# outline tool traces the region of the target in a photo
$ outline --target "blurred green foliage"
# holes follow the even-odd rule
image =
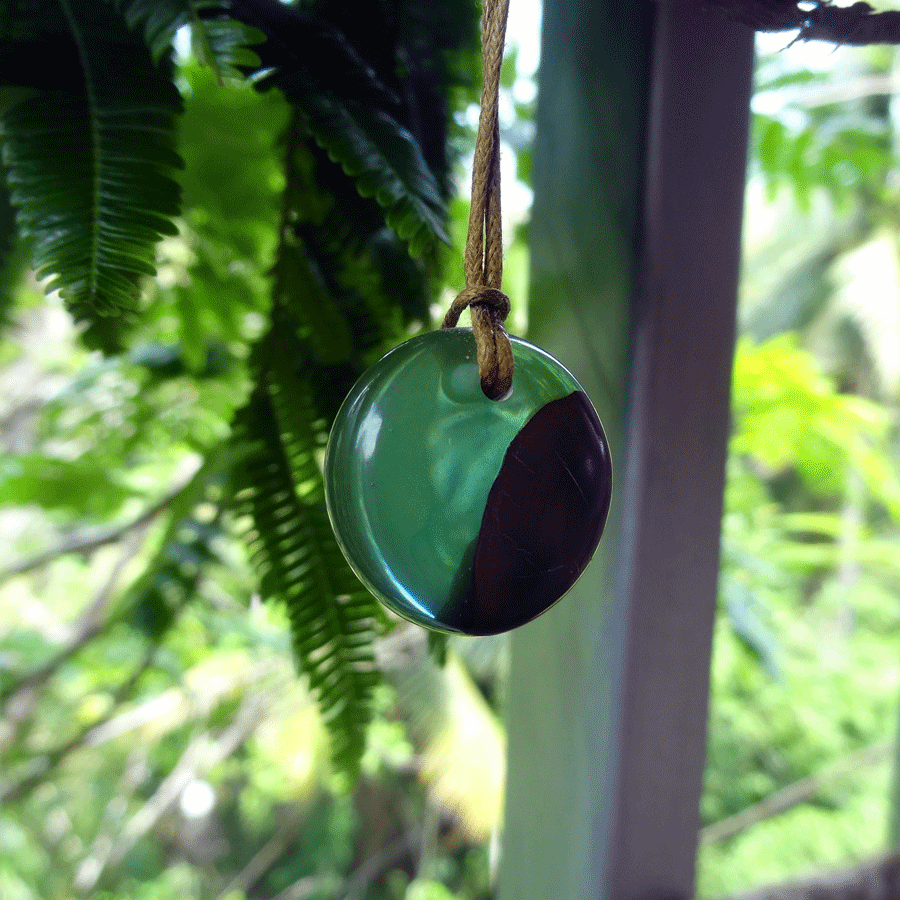
[[[429,319],[430,292],[439,282],[454,153],[451,140],[455,112],[474,96],[477,20],[472,0],[436,5],[395,0],[364,16],[327,3],[109,0],[84,9],[65,0],[28,0],[4,8],[0,17],[3,159],[10,200],[43,288],[58,295],[81,328],[81,343],[105,355],[84,361],[76,382],[58,392],[35,427],[48,429],[3,460],[0,485],[8,502],[21,506],[36,502],[71,522],[120,521],[189,468],[203,473],[177,492],[181,501],[155,511],[170,526],[132,598],[130,615],[161,635],[216,553],[211,549],[222,532],[243,533],[263,599],[287,606],[296,660],[323,709],[335,764],[352,783],[359,770],[378,674],[371,643],[389,624],[342,558],[325,516],[320,457],[336,408],[367,364]],[[56,82],[27,60],[36,44],[57,47],[60,68]],[[3,234],[4,263],[16,259],[16,244]],[[195,515],[198,505],[209,509],[214,529]]]
[[[896,66],[895,54],[882,48],[830,51],[827,59],[801,49],[759,55],[755,124],[748,188],[741,317],[733,390],[734,426],[728,465],[720,583],[722,614],[716,622],[706,783],[701,812],[710,834],[726,834],[700,846],[697,893],[717,897],[866,859],[886,848],[890,814],[900,803],[891,786],[891,741],[896,738],[900,672],[897,665],[897,638],[900,631],[900,490],[897,435],[899,391],[892,371],[900,343],[897,321],[900,298],[892,271],[897,259],[895,112],[883,92]],[[797,784],[803,789],[780,813],[754,806]]]
[[[219,4],[113,2],[150,36],[151,57],[167,53],[175,23],[192,25],[198,51],[178,64],[182,206],[176,233],[155,244],[155,278],[144,283],[135,320],[102,334],[124,341],[122,352],[105,356],[86,348],[58,296],[47,297],[24,266],[23,247],[0,227],[0,304],[11,340],[0,351],[0,538],[0,895],[5,899],[228,900],[357,897],[375,900],[484,900],[492,895],[504,775],[505,641],[501,638],[435,646],[446,665],[436,665],[420,632],[399,627],[361,646],[381,677],[366,680],[364,708],[337,720],[293,670],[292,651],[307,655],[307,677],[322,660],[297,609],[260,599],[307,596],[304,582],[278,585],[278,546],[260,528],[260,508],[283,493],[260,488],[275,471],[294,507],[296,554],[324,538],[316,472],[329,417],[357,373],[389,344],[429,322],[430,305],[459,287],[468,204],[451,194],[466,108],[475,98],[474,11],[468,4],[379,3],[370,14],[389,19],[410,59],[367,71],[356,42],[305,2],[302,47],[335,57],[346,70],[333,84],[371,92],[342,101],[337,86],[319,92],[322,72],[301,71],[258,90],[238,77],[273,48],[241,43],[254,33],[187,15]],[[894,736],[897,724],[900,539],[896,394],[876,339],[891,340],[884,316],[897,295],[840,291],[840,260],[890,233],[894,199],[893,119],[887,106],[863,97],[854,109],[844,102],[759,114],[751,191],[763,181],[773,202],[749,206],[748,234],[764,219],[763,238],[747,245],[742,337],[735,360],[734,429],[729,459],[703,822],[713,827],[799,780]],[[700,850],[699,894],[715,896],[868,855],[884,845],[890,801],[888,758],[824,782],[804,802]],[[403,71],[445,86],[440,149],[421,132],[413,146],[362,104],[367,95],[385,99]],[[793,71],[765,58],[760,68],[761,90],[832,89],[841,73]],[[529,251],[523,225],[507,254],[507,286],[522,315]],[[511,103],[519,117],[505,130],[523,181],[530,178],[529,104]],[[853,72],[883,74],[893,61],[879,52],[852,61]],[[441,36],[447,49],[422,70],[428,34]],[[335,588],[309,600],[315,619],[327,617]],[[263,457],[271,446],[286,451],[279,470]],[[503,72],[507,92],[517,79],[514,59]],[[437,241],[445,229],[456,250]]]

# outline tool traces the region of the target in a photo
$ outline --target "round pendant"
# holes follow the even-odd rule
[[[350,565],[369,590],[393,611],[423,626],[444,632],[483,635],[511,630],[546,611],[575,583],[594,553],[606,521],[612,490],[611,458],[602,425],[586,394],[571,374],[553,357],[526,341],[511,337],[515,369],[511,394],[501,401],[488,400],[481,391],[474,337],[468,328],[436,330],[416,336],[388,353],[359,379],[337,414],[324,459],[327,507],[337,539]]]

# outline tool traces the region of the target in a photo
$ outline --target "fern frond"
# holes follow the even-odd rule
[[[275,366],[265,373],[246,408],[237,416],[235,438],[242,457],[234,469],[236,512],[251,516],[250,550],[264,597],[286,603],[298,667],[307,675],[329,728],[335,765],[349,776],[355,778],[365,743],[366,729],[371,716],[371,693],[379,679],[371,649],[381,610],[348,567],[334,539],[325,508],[323,483],[315,455],[324,441],[324,423],[316,419],[308,384],[289,368],[291,358],[272,352],[266,354]]]
[[[285,184],[276,260],[271,272],[273,301],[281,309],[291,314],[310,356],[319,364],[328,365],[346,361],[353,352],[353,341],[348,326],[324,280],[323,274],[310,254],[301,233],[303,223],[309,221],[318,229],[325,231],[325,219],[334,204],[332,198],[322,192],[311,177],[312,157],[301,143],[302,138],[295,114],[288,126],[284,171]]]
[[[449,239],[444,228],[444,203],[437,183],[412,135],[385,112],[354,102],[342,102],[334,97],[318,94],[308,96],[304,106],[312,134],[332,160],[339,163],[347,174],[355,178],[358,192],[365,197],[374,197],[384,209],[386,222],[408,245],[412,256],[419,256],[434,237],[448,244]]]
[[[268,36],[261,55],[268,72],[257,86],[277,85],[294,108],[302,112],[310,134],[351,179],[362,196],[375,199],[384,211],[381,218],[404,240],[412,256],[418,256],[437,239],[450,244],[444,227],[445,201],[440,184],[446,183],[445,120],[444,98],[435,93],[451,90],[443,78],[434,83],[434,59],[427,60],[430,76],[415,82],[401,71],[422,48],[424,32],[406,35],[416,47],[403,45],[396,21],[407,14],[399,6],[391,17],[380,14],[376,5],[352,10],[345,4],[316,3],[298,8],[231,0],[235,15],[260,27]],[[424,135],[418,133],[419,112],[427,108],[429,146],[436,151],[428,159],[423,152]],[[428,35],[436,56],[443,58],[442,36]]]
[[[380,106],[396,106],[400,101],[395,91],[391,90],[344,32],[330,20],[333,15],[347,9],[360,10],[359,5],[310,3],[291,4],[250,0],[229,0],[228,5],[233,16],[265,35],[266,41],[259,51],[268,84],[277,84],[287,95],[303,90],[319,93],[326,92]],[[393,68],[394,55],[388,52]]]
[[[170,79],[153,64],[144,42],[129,31],[121,17],[103,3],[80,3],[58,0],[84,75],[80,84],[65,83],[54,89],[24,91],[2,114],[3,155],[12,202],[17,207],[20,233],[33,238],[33,264],[39,275],[49,277],[48,290],[59,289],[76,318],[95,323],[99,317],[117,315],[135,310],[141,277],[154,274],[154,246],[161,235],[178,233],[172,219],[179,213],[179,190],[169,173],[182,164],[173,147],[180,98]]]
[[[191,7],[190,0],[107,0],[122,16],[131,30],[141,29],[154,61],[158,63],[164,55],[171,51],[173,40],[178,29],[191,23]]]
[[[411,134],[388,113],[382,109],[356,100],[340,98],[331,93],[310,91],[308,85],[296,77],[279,77],[277,73],[270,79],[283,90],[289,102],[303,114],[305,126],[328,157],[353,179],[357,191],[363,198],[373,198],[384,211],[383,219],[407,245],[411,255],[418,256],[436,239],[450,244],[444,226],[445,204],[436,180]]]
[[[278,258],[272,270],[273,282],[273,299],[278,303],[302,306],[302,319],[301,333],[314,360],[323,365],[333,364],[347,360],[351,355],[353,347],[352,337],[345,321],[332,296],[325,288],[320,274],[314,268],[302,239],[296,236],[279,244]]]
[[[258,30],[226,16],[229,5],[225,0],[107,0],[118,10],[132,29],[141,28],[155,63],[170,51],[176,33],[181,27],[190,26],[193,42],[202,63],[210,66],[220,80],[224,75],[243,78],[242,68],[254,68],[260,66],[260,59],[249,47],[265,41],[265,35]]]
[[[361,197],[340,166],[331,161],[303,126],[304,116],[296,112],[286,132],[285,185],[276,261],[273,270],[273,299],[292,320],[306,347],[306,356],[319,367],[314,378],[317,398],[326,400],[318,406],[326,413],[333,406],[323,394],[343,397],[361,371],[404,335],[404,326],[413,319],[428,321],[428,278],[424,261],[411,258],[403,241],[385,224],[383,212],[374,200]],[[353,369],[346,384],[324,384],[336,373],[319,371],[346,362]]]
[[[261,63],[259,56],[251,49],[252,45],[262,43],[266,36],[260,31],[235,20],[225,18],[201,19],[195,16],[192,22],[192,36],[195,47],[201,48],[200,63],[211,66],[220,82],[224,76],[243,79],[244,71],[260,67]]]

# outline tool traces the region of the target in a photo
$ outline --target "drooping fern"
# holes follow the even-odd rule
[[[273,301],[280,312],[293,318],[299,334],[314,362],[325,365],[346,361],[353,354],[353,338],[333,292],[329,290],[322,271],[311,254],[301,231],[303,222],[309,222],[318,230],[322,230],[335,200],[316,186],[312,177],[313,160],[304,146],[298,120],[295,114],[286,128],[284,165],[285,187],[283,192],[279,239],[275,262],[271,272]]]
[[[190,28],[193,42],[201,62],[212,67],[220,79],[225,75],[243,78],[243,70],[260,66],[260,59],[249,47],[265,40],[265,36],[258,30],[226,16],[229,6],[227,0],[107,0],[122,14],[131,29],[141,28],[156,63],[169,52],[177,31],[186,25]]]
[[[48,277],[48,290],[58,289],[76,318],[88,322],[87,340],[108,350],[117,349],[120,334],[115,318],[136,312],[141,278],[155,274],[155,245],[161,236],[178,233],[174,220],[180,210],[180,193],[171,173],[183,164],[175,151],[177,118],[181,110],[181,99],[172,82],[171,62],[166,56],[178,27],[190,25],[203,55],[219,74],[239,75],[238,68],[259,66],[259,59],[248,47],[265,36],[246,25],[224,17],[227,4],[222,0],[119,0],[84,3],[71,0],[36,0],[17,5],[18,15],[3,24],[7,33],[16,37],[12,47],[49,42],[69,64],[55,84],[42,73],[14,75],[20,87],[6,101],[0,121],[8,183],[22,234],[33,239],[33,264],[39,275]]]
[[[178,29],[191,23],[191,0],[107,0],[124,18],[129,28],[133,30],[142,29],[145,41],[151,52],[153,58],[156,63],[171,50],[173,40]]]
[[[403,336],[403,324],[411,319],[426,320],[428,315],[427,272],[422,260],[411,259],[402,240],[384,225],[384,213],[373,199],[361,197],[350,179],[319,147],[305,125],[305,116],[296,113],[287,127],[284,169],[285,185],[276,261],[271,273],[273,302],[292,320],[315,370],[315,392],[326,415],[336,409],[328,394],[339,401],[365,366]],[[350,368],[342,375],[333,368],[343,363]]]
[[[253,522],[248,541],[264,598],[283,601],[287,609],[297,663],[317,697],[331,736],[333,760],[337,768],[353,778],[358,770],[371,713],[371,692],[378,680],[371,646],[384,614],[348,567],[337,545],[325,509],[324,490],[316,456],[324,442],[325,424],[316,414],[310,387],[297,367],[298,354],[287,328],[274,329],[259,350],[268,363],[247,406],[239,413],[235,427],[235,445],[240,458],[234,468],[235,509]]]
[[[154,65],[144,41],[128,29],[123,19],[107,4],[60,0],[55,39],[76,52],[81,75],[50,88],[21,88],[7,104],[0,119],[4,159],[12,202],[18,209],[19,231],[33,239],[33,264],[39,275],[48,277],[48,289],[58,289],[76,318],[94,324],[94,339],[111,350],[117,340],[114,331],[98,320],[136,310],[140,278],[154,274],[154,245],[161,235],[178,233],[173,218],[179,213],[179,190],[170,173],[182,164],[174,149],[176,119],[182,102],[167,73]]]
[[[340,402],[366,365],[402,336],[409,320],[427,321],[435,242],[442,229],[444,171],[432,172],[418,144],[398,121],[411,114],[391,100],[401,92],[391,91],[392,70],[377,69],[373,80],[353,85],[340,97],[335,84],[317,84],[317,76],[278,66],[270,80],[280,86],[295,111],[286,136],[285,187],[273,284],[273,334],[255,350],[260,374],[252,405],[241,414],[238,434],[245,433],[254,403],[270,404],[268,450],[281,440],[286,460],[300,459],[301,465],[280,465],[280,479],[270,458],[269,483],[260,477],[246,479],[255,491],[241,493],[245,513],[247,497],[270,515],[255,516],[254,560],[266,579],[267,596],[285,601],[301,669],[323,657],[338,660],[334,635],[341,634],[366,648],[371,637],[371,618],[378,609],[342,559],[326,519],[315,452],[323,447],[328,426]],[[333,690],[320,692],[327,716],[333,702],[340,713],[331,713],[342,767],[357,766],[369,713],[368,690],[353,692],[348,681],[335,677]],[[279,545],[280,535],[298,535],[298,516],[308,519],[303,528],[318,532],[341,584],[321,580],[310,586],[302,546]],[[289,493],[288,472],[297,491],[315,488],[315,504],[304,509]],[[299,568],[271,569],[271,559],[288,550],[304,562]],[[290,453],[299,434],[306,434],[299,452]],[[433,251],[422,259],[409,258],[424,247]],[[353,628],[356,616],[363,617],[362,631]],[[447,154],[435,155],[446,165]],[[271,38],[265,52],[274,52]],[[341,590],[352,600],[341,601]]]
[[[468,13],[473,0],[391,0],[364,8],[322,0],[290,6],[271,0],[19,0],[27,30],[7,28],[0,2],[0,85],[16,85],[16,94],[3,94],[3,140],[15,165],[11,181],[24,223],[37,238],[44,274],[55,277],[75,314],[89,321],[95,342],[114,347],[118,311],[135,310],[141,277],[153,270],[153,248],[160,234],[170,233],[179,202],[171,171],[179,162],[172,149],[179,104],[172,82],[170,46],[179,27],[192,27],[195,44],[220,73],[257,71],[256,87],[277,86],[294,109],[296,152],[286,154],[285,191],[273,274],[270,334],[253,351],[255,389],[233,425],[234,509],[251,520],[250,544],[263,595],[286,604],[299,666],[309,676],[330,726],[336,764],[351,775],[359,765],[375,680],[372,641],[379,628],[380,608],[362,588],[341,555],[327,521],[318,457],[337,406],[363,368],[403,334],[410,320],[426,321],[451,177],[445,134],[458,78],[444,53],[462,53],[478,18]],[[172,534],[175,559],[154,561],[137,605],[151,630],[166,624],[169,594],[191,588],[191,549],[200,533]],[[201,205],[203,198],[223,191],[221,175],[201,153],[194,178],[208,182],[194,197],[189,238],[229,240],[244,220],[238,217],[205,233],[205,222],[229,217],[228,204]],[[215,278],[195,263],[187,287],[196,303],[220,303],[229,317],[241,306],[227,266]],[[67,77],[60,79],[41,63],[29,69],[5,61],[26,59],[42,46],[51,46]],[[266,42],[249,52],[254,25],[265,34]],[[237,115],[234,134],[254,128]],[[260,225],[268,201],[253,206]],[[258,301],[259,315],[268,315],[269,303]],[[215,140],[199,130],[193,140]],[[459,25],[450,35],[444,18]]]
[[[333,161],[340,163],[346,173],[354,177],[360,194],[365,197],[374,197],[385,210],[385,220],[408,245],[412,256],[418,256],[435,237],[449,244],[443,223],[446,211],[437,184],[412,136],[386,113],[357,103],[337,101],[324,95],[308,97],[305,105],[311,131]]]
[[[236,511],[252,518],[251,552],[265,598],[285,603],[298,667],[309,677],[331,734],[334,765],[352,779],[358,770],[371,711],[371,689],[377,682],[372,643],[384,614],[350,569],[339,550],[327,517],[319,461],[336,407],[359,373],[369,351],[383,349],[387,340],[398,335],[399,317],[390,317],[381,276],[369,257],[377,236],[391,245],[416,275],[412,289],[419,299],[423,292],[423,267],[409,257],[400,241],[385,226],[377,204],[360,196],[341,169],[326,157],[295,114],[285,136],[285,185],[275,263],[272,270],[273,325],[253,353],[256,387],[250,403],[237,417],[234,440],[242,459],[236,470]]]
[[[407,244],[411,253],[416,257],[435,239],[450,243],[444,228],[445,202],[436,179],[413,136],[400,120],[402,108],[397,95],[385,82],[392,72],[379,72],[366,65],[355,51],[352,56],[347,49],[354,47],[342,33],[315,10],[283,11],[283,27],[317,31],[349,62],[356,77],[354,84],[347,84],[346,73],[339,72],[333,61],[318,68],[276,65],[263,84],[279,87],[290,103],[303,114],[308,130],[333,161],[340,164],[346,174],[352,177],[361,195],[374,198],[383,209],[386,222]],[[335,77],[330,81],[325,76],[333,73]]]

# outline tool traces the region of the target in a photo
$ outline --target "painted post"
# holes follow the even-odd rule
[[[532,339],[563,359],[592,396],[612,444],[615,476],[613,506],[601,549],[582,580],[554,610],[514,634],[509,709],[509,766],[506,825],[500,883],[500,900],[623,900],[692,895],[704,756],[710,646],[715,604],[753,45],[752,31],[698,8],[698,0],[624,4],[606,0],[546,0],[534,167],[535,198],[532,225]]]

